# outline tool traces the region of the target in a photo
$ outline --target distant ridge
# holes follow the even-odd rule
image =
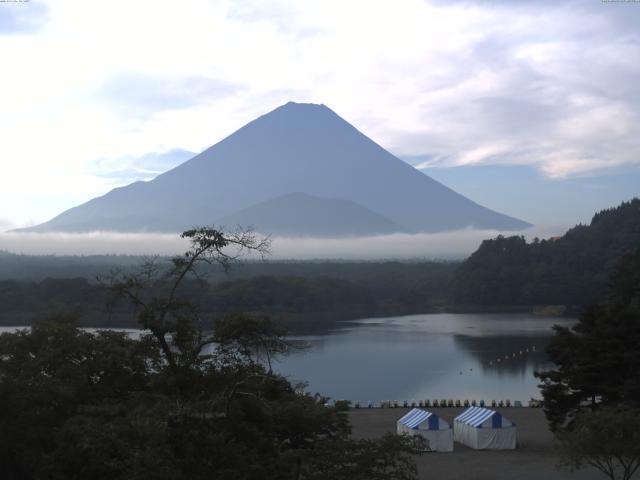
[[[326,234],[331,231],[344,231],[344,215],[332,226],[327,218],[323,228],[312,226],[313,218],[294,218],[284,211],[279,214],[275,206],[287,203],[276,199],[295,193],[327,199],[340,200],[359,207],[363,218],[350,217],[355,224],[364,224],[367,217],[383,230],[381,219],[404,232],[436,232],[471,227],[504,231],[528,228],[530,224],[483,207],[430,178],[386,151],[324,105],[289,103],[258,118],[195,157],[147,182],[138,182],[119,188],[64,212],[47,222],[24,230],[39,232],[55,231],[82,232],[97,230],[141,232],[178,232],[195,225],[218,223],[224,219],[240,218],[256,210],[258,204],[273,201],[260,208],[263,213],[269,205],[269,223],[297,235]],[[368,234],[368,229],[362,228],[354,234]]]
[[[357,236],[394,233],[405,231],[402,227],[380,215],[365,208],[349,200],[323,198],[300,193],[292,193],[262,202],[222,218],[219,223],[226,226],[241,225],[254,227],[258,232],[267,232],[275,235],[308,236]]]

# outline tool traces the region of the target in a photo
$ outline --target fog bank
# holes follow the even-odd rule
[[[273,237],[271,259],[345,259],[364,260],[387,259],[451,259],[465,257],[477,249],[482,241],[500,235],[523,235],[529,240],[535,237],[546,238],[564,233],[567,227],[535,227],[522,232],[504,232],[468,229],[449,232],[424,234],[397,234],[349,238]],[[98,232],[73,234],[67,233],[12,233],[0,233],[0,249],[11,253],[35,255],[94,255],[98,254],[133,255],[171,255],[183,253],[188,247],[188,242],[175,234]]]

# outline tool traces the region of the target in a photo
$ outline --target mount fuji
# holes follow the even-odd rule
[[[137,182],[118,188],[64,212],[47,222],[24,230],[38,232],[77,232],[100,231],[136,232],[179,232],[197,225],[213,225],[231,228],[237,225],[252,226],[259,232],[297,236],[352,236],[402,232],[437,232],[468,228],[507,230],[519,230],[531,226],[526,222],[488,209],[459,194],[395,157],[324,105],[294,103],[290,102],[256,119],[193,158],[147,182]]]

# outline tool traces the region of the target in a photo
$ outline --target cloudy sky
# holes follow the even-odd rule
[[[324,103],[394,154],[480,203],[540,225],[567,224],[588,220],[592,212],[640,193],[640,3],[605,1],[376,1],[366,0],[278,1],[252,0],[214,1],[32,1],[22,2],[0,1],[0,48],[2,64],[0,79],[0,230],[45,221],[65,209],[137,179],[148,179],[215,143],[250,120],[288,101]]]

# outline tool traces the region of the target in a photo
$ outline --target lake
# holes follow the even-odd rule
[[[307,381],[310,393],[319,392],[334,399],[347,399],[365,404],[369,401],[393,400],[450,399],[519,400],[525,403],[531,398],[541,398],[533,372],[551,367],[544,352],[552,333],[551,327],[555,324],[570,326],[576,320],[553,317],[545,317],[522,314],[425,314],[406,316],[365,319],[340,323],[340,327],[324,334],[294,337],[309,343],[310,349],[281,358],[273,367],[292,381]],[[16,327],[1,327],[0,331],[13,331]],[[127,330],[134,337],[139,331]]]
[[[555,324],[568,326],[576,322],[572,319],[508,314],[426,314],[418,315],[367,319],[344,323],[343,327],[322,335],[295,337],[310,343],[309,350],[280,359],[275,368],[293,381],[306,380],[309,384],[308,391],[321,393],[335,399],[346,399],[362,402],[388,400],[452,399],[519,400],[526,404],[530,398],[541,398],[533,372],[550,366],[544,350],[552,334],[551,327]]]

